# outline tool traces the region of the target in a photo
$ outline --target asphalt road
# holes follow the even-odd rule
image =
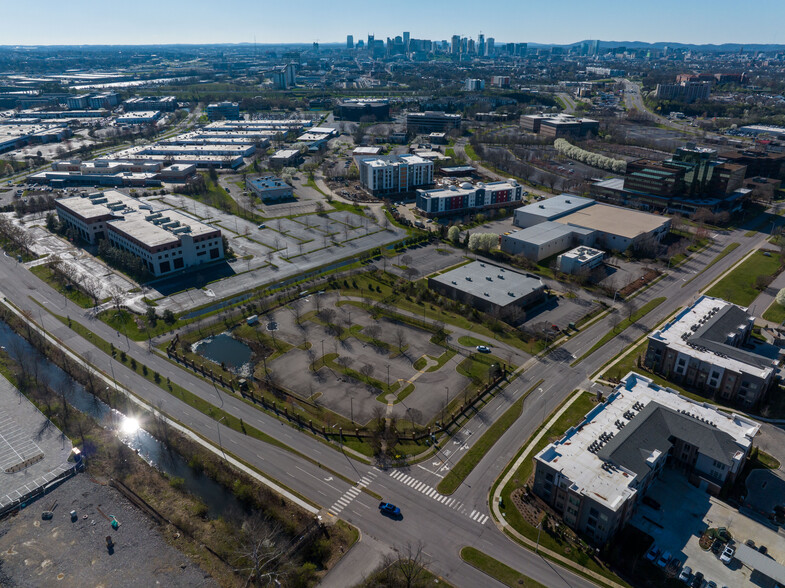
[[[590,582],[512,543],[493,524],[488,507],[488,489],[507,463],[549,413],[577,387],[591,388],[588,377],[617,353],[679,307],[689,303],[697,293],[754,248],[764,243],[765,234],[746,238],[741,230],[717,236],[713,245],[640,295],[638,304],[663,295],[668,299],[640,321],[640,327],[628,329],[576,366],[570,367],[573,357],[579,357],[610,328],[607,317],[570,339],[555,353],[537,361],[481,411],[466,428],[457,443],[450,442],[440,456],[403,472],[386,472],[350,459],[345,455],[259,411],[249,411],[246,404],[173,365],[156,354],[148,352],[146,345],[127,342],[103,322],[91,319],[88,312],[70,303],[8,256],[0,257],[1,292],[77,353],[86,358],[149,403],[266,474],[355,525],[383,546],[399,546],[422,540],[432,570],[457,586],[499,585],[459,559],[460,547],[471,544],[549,586],[591,586]],[[366,494],[350,491],[351,486],[318,465],[275,446],[260,442],[227,428],[154,385],[118,362],[110,362],[109,357],[42,310],[31,299],[56,313],[72,317],[152,369],[239,418],[357,483],[364,480],[370,489],[403,508],[404,519],[394,522],[378,514],[376,501]],[[441,460],[458,459],[497,417],[540,378],[545,380],[527,402],[521,418],[500,439],[451,497],[439,497],[433,490],[443,474]],[[686,288],[681,286],[733,240],[742,245],[699,276]]]

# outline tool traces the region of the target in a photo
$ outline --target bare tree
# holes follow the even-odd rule
[[[280,527],[263,518],[260,514],[256,513],[246,519],[242,524],[241,544],[236,551],[233,563],[237,571],[247,574],[247,585],[268,586],[279,585],[292,568],[290,562],[283,559],[287,544],[286,538]]]
[[[370,383],[370,379],[375,370],[374,366],[370,364],[366,363],[359,370],[360,374]]]
[[[396,344],[398,348],[399,352],[403,353],[403,350],[407,343],[406,335],[403,329],[399,327],[396,330],[394,334]]]

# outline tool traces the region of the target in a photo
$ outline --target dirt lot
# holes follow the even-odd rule
[[[87,474],[78,474],[42,498],[30,504],[18,514],[0,521],[0,585],[7,587],[61,586],[66,587],[101,586],[218,586],[213,580],[184,555],[166,543],[155,524],[114,489],[94,482]],[[56,500],[57,504],[52,520],[42,520],[41,515]],[[107,516],[115,515],[121,526],[114,531],[101,511]],[[105,536],[111,536],[114,545],[113,552],[108,552]],[[68,513],[76,509],[77,518],[73,523]]]

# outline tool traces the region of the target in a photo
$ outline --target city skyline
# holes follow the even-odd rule
[[[104,5],[100,13],[86,15],[51,0],[43,0],[36,4],[36,12],[48,16],[31,27],[18,27],[4,32],[3,45],[119,45],[257,43],[262,44],[304,43],[343,43],[349,34],[358,40],[375,33],[377,39],[397,36],[408,30],[413,38],[444,40],[455,34],[475,39],[481,33],[500,42],[523,42],[547,44],[570,44],[589,39],[599,39],[609,42],[627,42],[711,44],[735,43],[750,44],[785,44],[785,34],[779,25],[785,14],[785,4],[774,0],[758,0],[755,11],[768,15],[766,19],[740,20],[736,18],[737,4],[727,0],[687,3],[665,0],[655,6],[641,6],[632,11],[620,0],[597,1],[587,10],[585,3],[569,0],[562,2],[557,15],[550,7],[517,3],[513,0],[500,0],[493,11],[476,11],[476,5],[465,0],[457,0],[446,6],[442,3],[422,4],[409,0],[378,6],[370,14],[367,4],[356,0],[346,0],[328,5],[310,0],[301,2],[295,19],[287,6],[267,2],[262,8],[249,0],[235,0],[229,3],[230,9],[215,14],[213,5],[202,0],[173,0],[163,5],[147,0],[141,0],[131,10],[121,5]],[[29,17],[29,6],[6,3],[3,13],[8,22],[25,22]]]

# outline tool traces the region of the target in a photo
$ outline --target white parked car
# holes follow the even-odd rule
[[[721,555],[720,554],[720,559],[725,565],[730,564],[735,554],[735,549],[731,546],[726,546]]]

